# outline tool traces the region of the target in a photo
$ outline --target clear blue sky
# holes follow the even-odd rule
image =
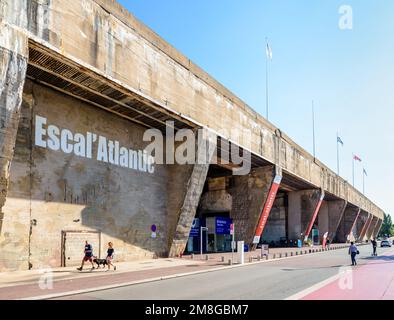
[[[341,175],[351,183],[352,179],[352,151],[364,160],[356,166],[356,187],[362,192],[362,171],[364,166],[368,173],[366,180],[366,195],[388,213],[394,213],[393,185],[394,137],[393,129],[394,109],[394,0],[325,1],[295,0],[201,0],[195,1],[173,0],[117,0],[139,19],[260,113],[265,116],[265,37],[269,38],[273,53],[273,59],[270,65],[270,120],[311,153],[313,149],[312,136],[311,101],[315,100],[316,123],[317,157],[336,172],[336,135],[337,129],[345,144],[341,151]],[[339,7],[344,4],[353,6],[353,30],[341,30],[338,26],[340,16]]]

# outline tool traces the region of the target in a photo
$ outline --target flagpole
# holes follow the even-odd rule
[[[266,54],[266,118],[268,121],[269,117],[269,106],[268,89],[268,57]],[[266,38],[266,48],[268,48],[268,38]]]
[[[316,154],[315,137],[315,123],[314,106],[314,102],[312,99],[312,117],[313,133],[313,152],[314,158],[316,158]]]
[[[365,173],[363,168],[363,195],[365,195]]]
[[[337,172],[338,176],[340,175],[339,160],[339,135],[337,131]]]
[[[352,165],[353,179],[353,188],[355,186],[354,177],[354,163],[355,159],[354,158],[354,153],[353,156],[352,161]]]

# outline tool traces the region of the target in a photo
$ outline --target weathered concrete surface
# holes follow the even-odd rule
[[[181,255],[185,250],[193,221],[196,215],[196,211],[200,200],[210,164],[210,162],[213,156],[216,146],[213,140],[212,141],[209,136],[198,143],[198,153],[207,155],[206,159],[207,163],[200,162],[195,164],[186,188],[186,194],[179,214],[179,218],[170,249],[169,254],[170,257],[176,257]]]
[[[337,232],[344,213],[347,206],[347,201],[343,200],[338,200],[336,201],[328,201],[329,223],[329,237],[331,240],[335,239]]]
[[[324,235],[325,233],[329,231],[329,212],[328,203],[327,201],[323,201],[317,218],[317,225],[319,232],[319,236],[321,240]]]
[[[108,0],[65,1],[61,0],[33,0],[18,2],[19,12],[25,13],[25,29],[28,36],[84,65],[88,69],[94,70],[111,79],[115,80],[126,87],[142,93],[153,101],[217,132],[228,138],[231,129],[252,129],[251,151],[274,164],[279,158],[281,168],[299,178],[338,197],[347,201],[383,219],[383,212],[359,192],[350,186],[341,178],[309,154],[225,88],[136,19],[116,2]],[[11,0],[4,0],[6,4],[0,14],[4,17],[15,6]],[[280,140],[279,148],[275,148],[275,138],[278,131]],[[241,138],[236,138],[235,142],[243,145]],[[212,116],[220,112],[220,117]]]
[[[336,240],[341,243],[347,242],[347,238],[350,234],[350,240],[354,241],[361,230],[362,226],[359,226],[361,219],[361,213],[358,217],[359,209],[348,205],[345,210],[338,229],[337,231]],[[357,220],[355,224],[356,217]],[[354,225],[354,228],[351,227]]]
[[[287,203],[285,203],[286,197],[282,194],[278,194],[276,198],[273,206],[266,226],[262,236],[262,240],[268,243],[274,242],[279,243],[282,238],[287,238],[287,216],[288,208]]]
[[[2,232],[2,225],[4,216],[3,207],[6,200],[9,183],[9,172],[14,150],[19,120],[23,89],[26,74],[27,64],[27,37],[14,26],[9,25],[7,21],[0,20],[0,235]],[[5,11],[4,2],[0,6],[0,12]],[[8,18],[11,19],[15,17],[17,13],[13,12]]]
[[[364,240],[372,240],[374,231],[379,221],[380,220],[376,217],[372,217],[367,229],[366,234],[366,239]]]
[[[245,244],[252,245],[254,237],[261,214],[268,197],[268,194],[275,177],[275,166],[268,166],[253,170],[249,175],[234,177],[233,186],[228,191],[232,198],[232,209],[231,216],[233,219],[235,225],[236,231],[235,235],[237,240],[245,241]]]
[[[178,188],[182,188],[180,175],[191,175],[189,166],[171,167],[156,165],[154,175],[97,161],[39,147],[34,145],[34,115],[46,115],[49,124],[55,124],[62,128],[66,128],[74,132],[93,132],[120,141],[122,145],[129,146],[137,149],[144,148],[146,144],[142,142],[144,128],[71,98],[28,81],[25,86],[22,117],[19,126],[14,158],[11,166],[9,194],[3,209],[4,215],[3,229],[0,238],[0,270],[26,269],[30,266],[36,268],[61,265],[62,249],[62,231],[99,231],[101,235],[101,248],[96,248],[98,252],[105,252],[107,242],[112,241],[115,245],[116,259],[120,261],[151,258],[155,256],[167,256],[169,249],[168,244],[177,221],[173,216],[174,212],[178,212],[181,205],[180,192],[171,192],[169,197],[168,189],[179,183]],[[157,226],[157,238],[152,239],[150,228],[153,223]],[[83,242],[75,250],[83,251]]]
[[[380,218],[374,230],[373,234],[373,238],[376,238],[378,235],[381,229],[383,222],[383,220],[380,220]]]
[[[228,193],[227,186],[227,177],[220,177],[218,178],[209,178],[207,182],[208,182],[208,189],[201,198],[199,210],[203,213],[212,212],[221,213],[229,213],[231,217],[232,207],[232,203],[233,199],[230,193]]]
[[[366,235],[371,222],[373,218],[374,217],[370,214],[366,214],[365,212],[366,218],[364,219],[363,217],[363,224],[360,233],[358,237],[358,241],[362,241],[366,240]]]
[[[304,238],[306,230],[311,220],[315,210],[317,207],[321,194],[321,190],[307,190],[292,192],[289,193],[288,225],[289,239],[293,240],[302,239]]]

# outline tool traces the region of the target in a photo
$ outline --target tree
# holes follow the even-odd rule
[[[394,227],[391,216],[388,214],[384,214],[384,218],[383,223],[381,229],[379,233],[379,236],[387,236],[391,237],[394,236]]]

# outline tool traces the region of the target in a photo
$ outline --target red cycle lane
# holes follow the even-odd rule
[[[376,257],[364,258],[369,260],[367,263],[356,267],[347,267],[343,269],[340,277],[334,281],[303,297],[302,300],[394,300],[394,251],[391,250],[384,255]]]

